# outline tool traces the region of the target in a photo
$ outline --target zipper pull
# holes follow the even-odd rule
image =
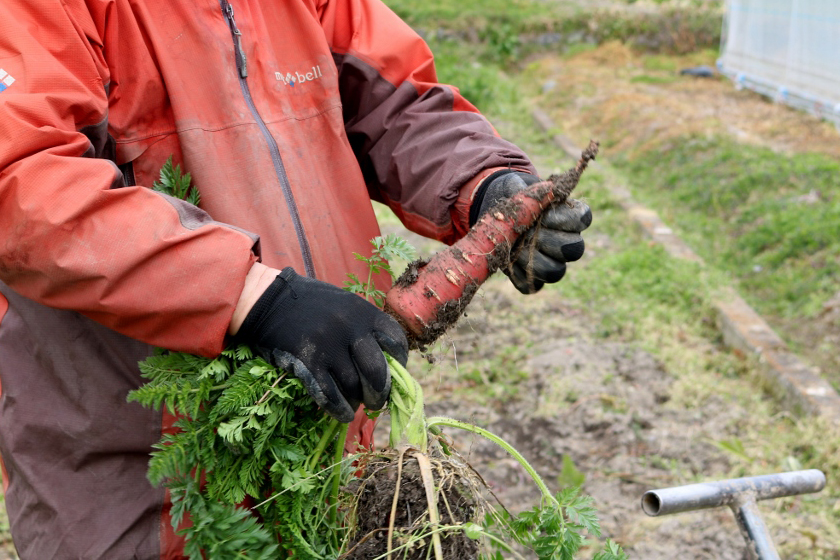
[[[235,41],[235,54],[237,61],[237,66],[241,78],[247,78],[247,59],[242,46],[242,34],[236,25],[233,6],[229,2],[225,2],[225,14]]]

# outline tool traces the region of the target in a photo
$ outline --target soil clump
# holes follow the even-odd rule
[[[366,560],[387,554],[389,527],[393,524],[393,539],[392,548],[394,557],[407,560],[426,560],[431,546],[429,532],[432,528],[429,520],[427,496],[418,460],[410,452],[405,454],[392,450],[377,457],[365,467],[366,475],[355,483],[356,487],[351,489],[356,495],[357,527],[348,552],[341,560]],[[486,508],[476,497],[476,479],[467,465],[456,458],[433,453],[431,457],[438,499],[437,508],[440,515],[440,525],[451,526],[477,521]],[[443,558],[471,560],[478,558],[478,542],[467,537],[462,529],[440,532]],[[393,522],[391,516],[396,494],[397,505]]]

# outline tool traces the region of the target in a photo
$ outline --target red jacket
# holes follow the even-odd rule
[[[370,252],[369,240],[379,233],[370,199],[384,201],[416,232],[450,242],[465,232],[471,190],[479,178],[498,167],[532,168],[522,151],[499,138],[484,118],[454,88],[437,84],[431,53],[421,39],[378,0],[180,0],[3,0],[0,4],[0,318],[0,447],[8,472],[7,500],[14,535],[24,558],[155,558],[166,556],[160,517],[161,494],[142,479],[149,445],[160,436],[161,416],[125,403],[125,393],[140,383],[135,364],[155,346],[207,355],[219,353],[246,274],[255,259],[340,285],[348,272],[364,273],[353,252]],[[169,155],[190,172],[202,198],[201,209],[149,190]]]

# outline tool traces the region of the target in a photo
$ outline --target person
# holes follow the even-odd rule
[[[338,288],[350,273],[364,273],[353,253],[369,251],[369,240],[379,233],[370,199],[386,203],[412,231],[450,243],[461,237],[487,206],[536,180],[534,166],[520,149],[503,139],[456,88],[437,83],[432,54],[418,35],[378,0],[8,0],[0,3],[0,297],[0,447],[6,503],[14,540],[22,559],[181,559],[183,543],[173,534],[165,491],[151,486],[145,475],[151,446],[171,427],[173,417],[126,402],[127,392],[143,384],[136,365],[156,348],[216,356],[234,337],[252,344],[277,364],[295,371],[324,410],[352,426],[357,442],[369,445],[372,426],[357,409],[361,403],[379,409],[388,397],[389,379],[380,348],[406,360],[406,339],[394,321],[367,302]],[[539,285],[526,286],[514,270],[510,276],[523,292],[561,278],[567,261],[579,258],[592,212],[581,202],[561,207],[539,235],[540,260],[534,268]],[[149,189],[169,156],[189,171],[201,195],[200,208]]]

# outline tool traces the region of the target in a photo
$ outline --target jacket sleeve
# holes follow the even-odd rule
[[[463,211],[478,180],[491,169],[513,167],[533,173],[534,169],[525,154],[514,145],[500,138],[486,119],[453,87],[437,83],[432,53],[423,40],[379,0],[321,0],[319,14],[339,72],[339,84],[348,138],[359,161],[373,198],[387,203],[409,228],[421,234],[451,243],[466,232],[468,220]]]
[[[107,117],[108,74],[95,26],[81,1],[44,0],[0,2],[0,20],[5,25],[0,37],[0,74],[6,76],[0,96],[0,280],[22,295],[50,307],[73,310],[130,337],[165,348],[214,356],[222,349],[228,324],[254,257],[255,236],[215,222],[198,208],[142,187],[126,187],[117,164],[100,156],[108,154]]]

